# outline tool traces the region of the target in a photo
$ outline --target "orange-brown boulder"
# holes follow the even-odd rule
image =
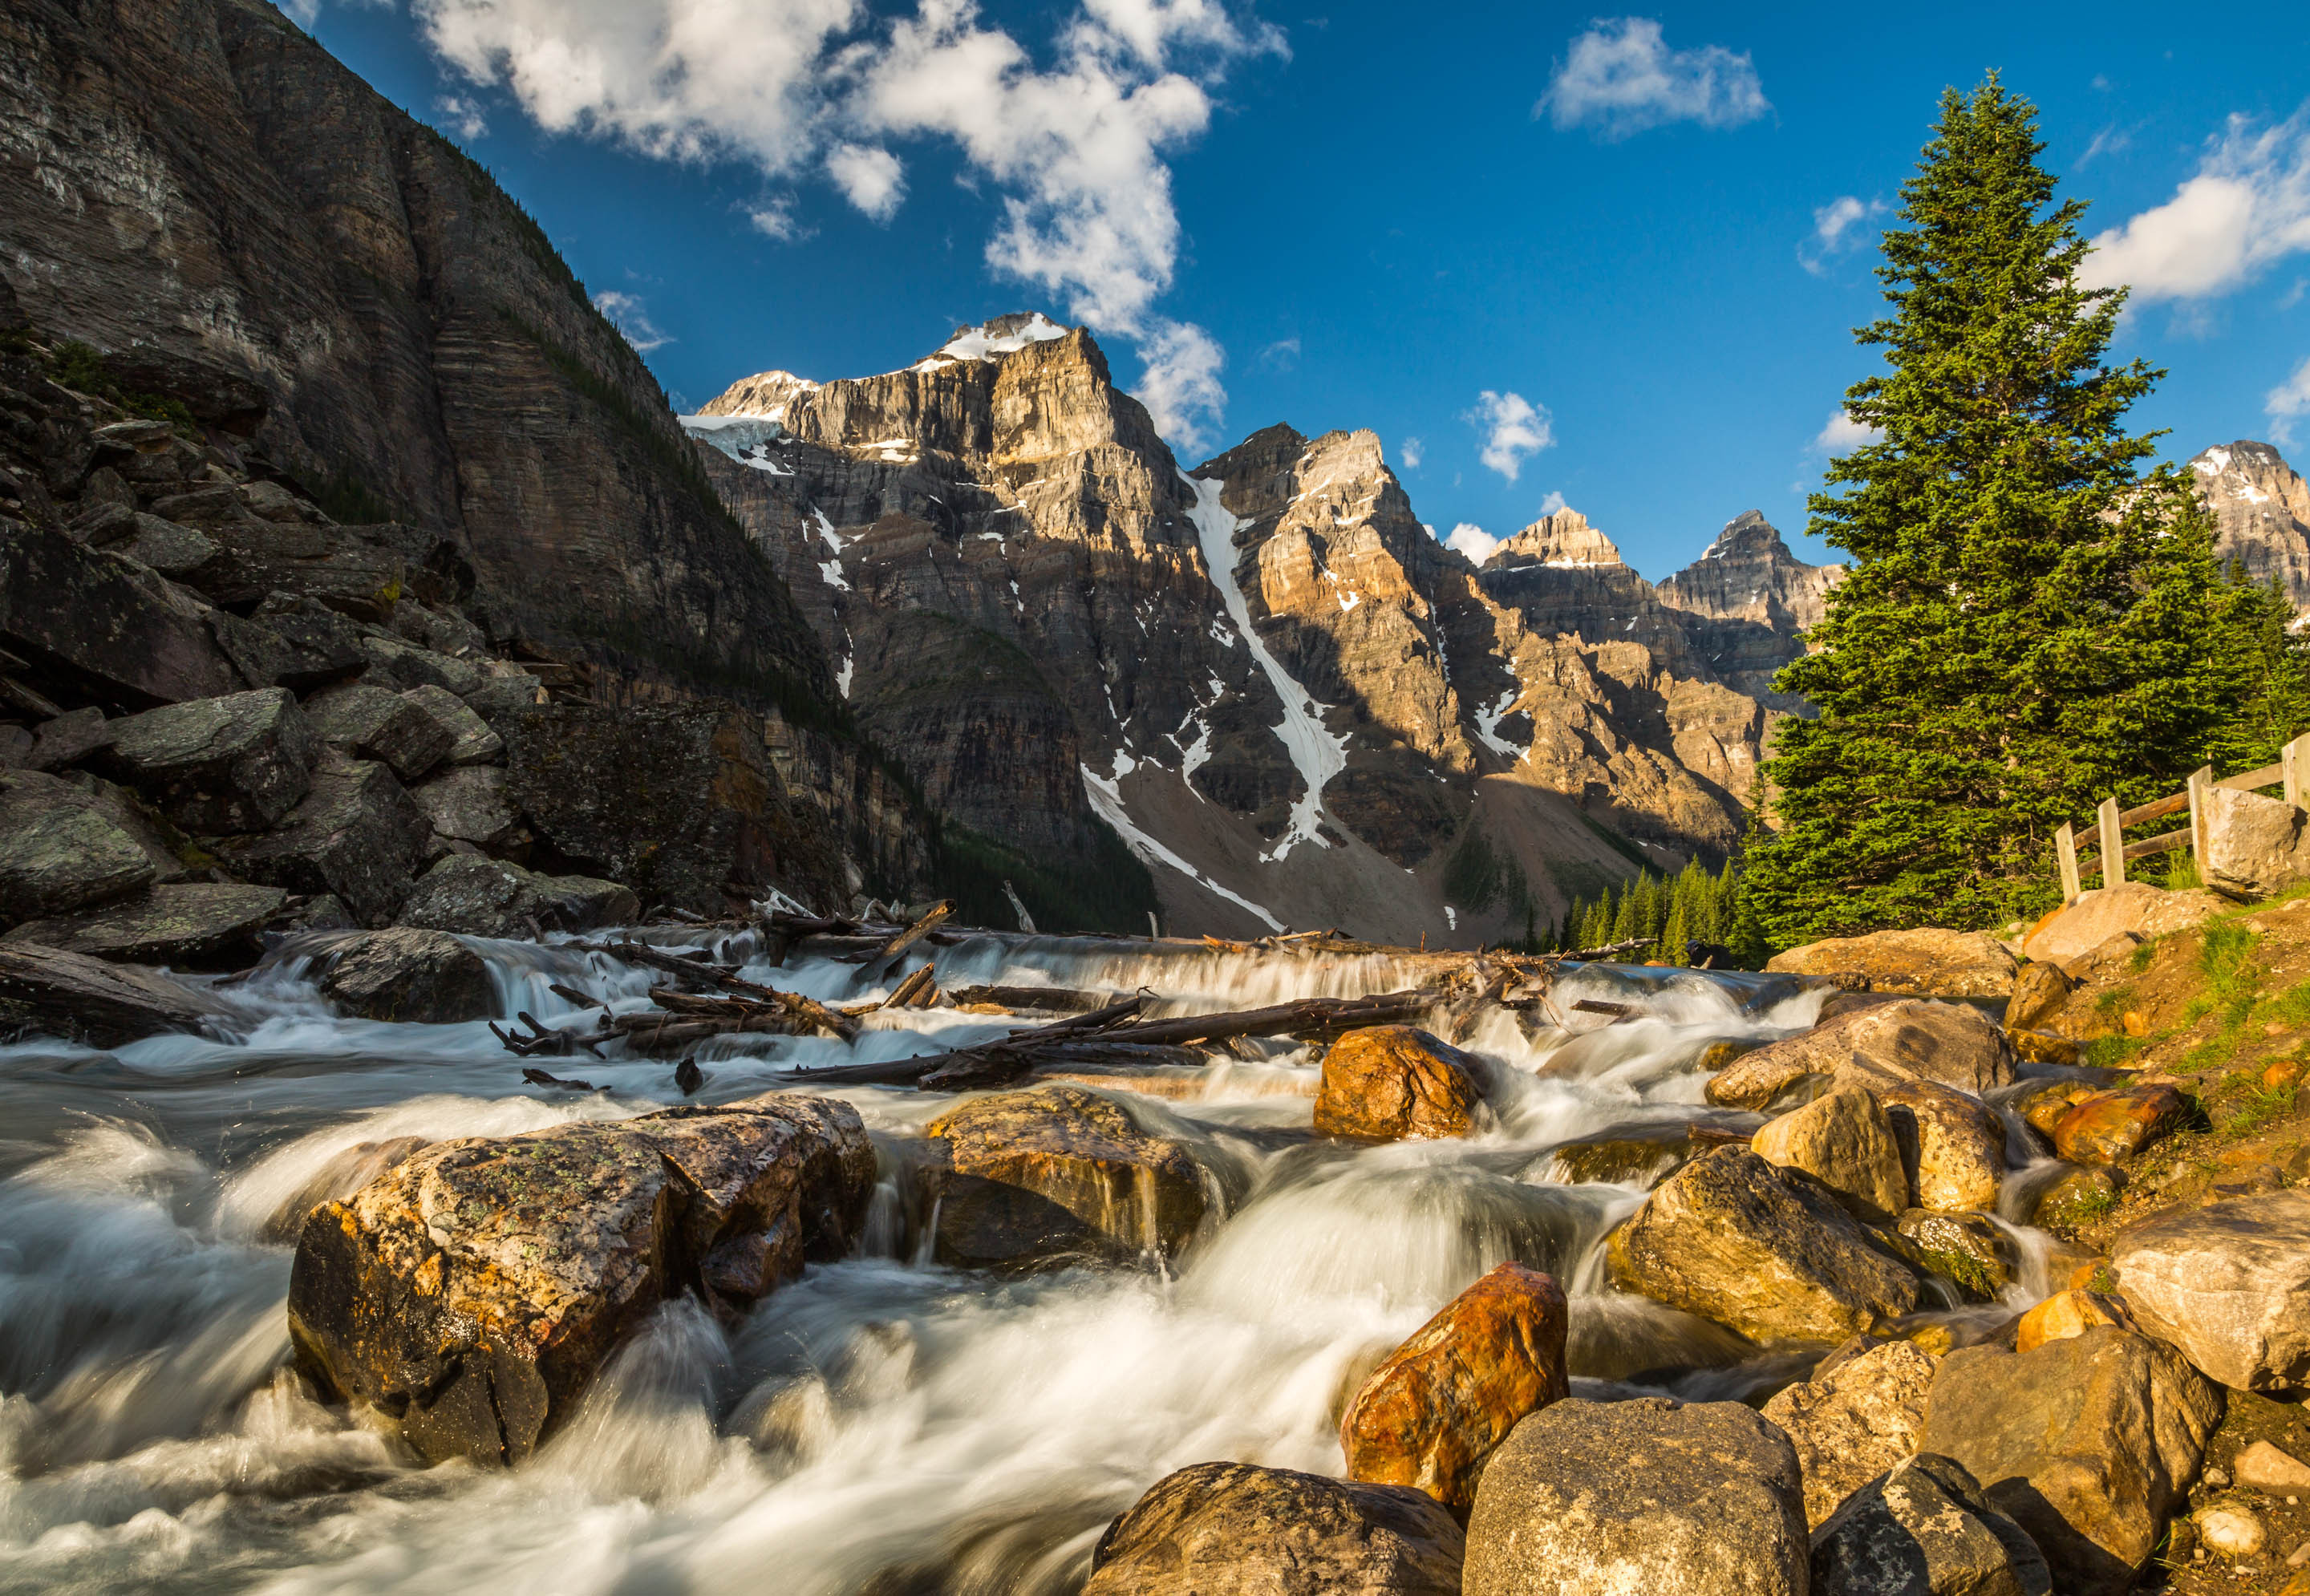
[[[1521,1418],[1568,1395],[1566,1297],[1553,1278],[1512,1262],[1500,1264],[1453,1300],[1384,1361],[1361,1386],[1341,1420],[1341,1436],[1350,1479],[1418,1488],[1463,1518],[1471,1507],[1483,1464]]]
[[[2097,1093],[2075,1102],[2054,1124],[2053,1138],[2058,1156],[2073,1163],[2112,1164],[2131,1157],[2182,1123],[2191,1112],[2188,1099],[2172,1087],[2147,1083]]]
[[[1425,1031],[1406,1025],[1363,1028],[1345,1034],[1326,1052],[1314,1115],[1315,1129],[1321,1133],[1377,1140],[1457,1137],[1472,1127],[1480,1101],[1477,1061]]]
[[[2049,1297],[2024,1314],[2017,1324],[2015,1351],[2025,1354],[2046,1343],[2081,1335],[2087,1329],[2105,1324],[2134,1329],[2130,1316],[2120,1301],[2089,1289],[2074,1288]]]

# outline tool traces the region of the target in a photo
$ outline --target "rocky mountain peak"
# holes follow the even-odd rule
[[[2310,611],[2310,486],[2269,443],[2239,440],[2205,450],[2189,463],[2199,489],[2218,523],[2217,553],[2224,561],[2236,561],[2255,580],[2281,579],[2298,610]]]
[[[1503,542],[1487,562],[1487,568],[1539,565],[1559,568],[1580,568],[1626,566],[1616,545],[1576,510],[1567,507],[1543,516]]]
[[[1009,313],[976,326],[959,326],[947,343],[916,366],[915,369],[936,369],[939,366],[963,361],[992,361],[1036,343],[1061,340],[1073,330],[1055,322],[1040,311]]]
[[[782,421],[789,406],[797,398],[817,391],[822,385],[785,370],[772,369],[742,379],[705,405],[699,413],[703,415],[757,418],[775,422]]]

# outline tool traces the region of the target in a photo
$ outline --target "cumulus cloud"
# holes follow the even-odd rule
[[[827,155],[827,172],[854,206],[876,221],[887,222],[895,215],[903,200],[905,192],[903,165],[894,154],[879,147],[851,143],[837,144]]]
[[[1565,509],[1567,503],[1564,494],[1559,490],[1551,490],[1542,499],[1537,515],[1541,517],[1550,516]]]
[[[595,308],[614,325],[637,352],[647,353],[674,341],[654,325],[647,313],[646,304],[640,296],[617,291],[602,291],[592,297]]]
[[[1798,248],[1798,257],[1806,271],[1817,275],[1825,274],[1829,257],[1866,245],[1869,234],[1862,224],[1888,209],[1881,200],[1864,202],[1854,195],[1843,195],[1814,212],[1814,233]]]
[[[1420,438],[1408,437],[1402,440],[1399,452],[1401,463],[1406,470],[1419,470],[1424,457],[1424,442]]]
[[[1482,464],[1512,482],[1517,479],[1525,458],[1553,446],[1551,417],[1544,406],[1536,406],[1517,393],[1486,390],[1480,395],[1477,405],[1464,418],[1486,434],[1480,455]]]
[[[1456,525],[1444,541],[1446,545],[1461,553],[1472,562],[1481,565],[1498,549],[1501,541],[1487,533],[1478,525],[1463,522]]]
[[[764,236],[781,242],[792,242],[809,236],[810,230],[802,224],[795,212],[795,204],[791,196],[777,195],[746,208],[750,224]]]
[[[2135,301],[2197,299],[2225,294],[2250,282],[2272,262],[2310,248],[2310,104],[2282,123],[2258,129],[2251,118],[2235,115],[2208,147],[2196,173],[2180,185],[2171,200],[2097,236],[2080,273],[2089,287],[2130,286]]]
[[[1639,16],[1600,21],[1573,39],[1568,54],[1534,108],[1534,116],[1547,115],[1559,130],[1588,126],[1615,140],[1670,122],[1692,121],[1709,127],[1727,127],[1755,120],[1771,110],[1750,56],[1713,45],[1676,51],[1666,47],[1660,22]]]
[[[1147,329],[1138,343],[1144,367],[1139,386],[1133,392],[1147,407],[1159,432],[1190,453],[1199,453],[1211,444],[1211,428],[1224,407],[1226,395],[1218,376],[1224,364],[1224,350],[1205,330],[1193,324],[1164,322]]]
[[[1863,446],[1881,441],[1883,435],[1880,429],[1859,422],[1840,408],[1829,420],[1813,441],[1812,447],[1817,452],[1827,455],[1843,454]]]
[[[1285,48],[1274,28],[1240,21],[1224,0],[1081,0],[1039,61],[1016,37],[985,20],[975,0],[915,0],[908,13],[877,18],[858,0],[412,0],[425,39],[444,62],[474,85],[503,87],[546,131],[600,137],[663,159],[745,160],[775,184],[821,171],[864,213],[886,221],[904,204],[904,166],[892,143],[927,138],[959,147],[973,177],[1000,190],[1002,219],[985,253],[995,273],[1042,289],[1094,330],[1136,342],[1151,372],[1149,390],[1177,418],[1215,413],[1224,403],[1213,340],[1154,309],[1174,280],[1181,240],[1168,157],[1209,125],[1211,87],[1235,60]],[[767,203],[749,214],[768,237],[799,234],[790,198]]]
[[[2272,441],[2289,447],[2297,441],[2293,423],[2310,415],[2310,358],[2306,358],[2287,380],[2269,392],[2266,397],[2265,410],[2270,418]]]

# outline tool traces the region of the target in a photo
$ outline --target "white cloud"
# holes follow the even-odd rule
[[[1482,391],[1476,406],[1463,418],[1487,433],[1480,456],[1481,463],[1510,481],[1517,480],[1524,458],[1553,446],[1551,418],[1544,406],[1536,406],[1517,393]]]
[[[1058,31],[1044,65],[1010,33],[984,21],[975,0],[914,0],[910,13],[879,19],[859,0],[411,0],[426,40],[447,65],[477,85],[504,87],[546,131],[604,138],[666,160],[742,160],[774,182],[822,170],[855,206],[885,221],[904,200],[903,166],[892,141],[941,139],[961,149],[971,178],[1002,189],[1002,220],[985,253],[992,269],[1061,299],[1072,319],[1139,343],[1151,369],[1150,390],[1177,417],[1215,412],[1224,402],[1212,340],[1154,310],[1174,281],[1181,239],[1167,157],[1208,126],[1213,85],[1233,60],[1285,48],[1272,26],[1239,22],[1225,0],[1086,0]],[[800,235],[790,198],[751,210],[752,224],[773,239]]]
[[[1416,470],[1420,468],[1424,457],[1424,442],[1420,438],[1408,437],[1403,439],[1399,451],[1400,462],[1406,470]]]
[[[2265,411],[2271,420],[2271,439],[2281,446],[2291,447],[2296,441],[2293,424],[2297,420],[2310,416],[2310,358],[2306,358],[2288,379],[2266,395]]]
[[[905,187],[902,164],[895,155],[880,147],[851,143],[837,144],[827,155],[827,172],[855,207],[876,221],[886,222],[895,215],[904,198]]]
[[[1485,533],[1480,526],[1465,522],[1456,525],[1449,535],[1443,540],[1447,546],[1460,552],[1472,562],[1481,565],[1498,549],[1501,541]]]
[[[1295,368],[1302,351],[1301,341],[1296,335],[1273,342],[1261,350],[1260,363],[1269,369],[1281,371],[1289,371]]]
[[[487,135],[488,126],[480,103],[472,98],[454,93],[446,93],[436,98],[435,108],[443,126],[461,138],[469,142]]]
[[[1551,490],[1542,499],[1537,515],[1541,517],[1550,516],[1565,509],[1568,504],[1561,490]]]
[[[1227,396],[1218,377],[1224,362],[1224,351],[1208,333],[1194,324],[1159,322],[1140,337],[1138,347],[1145,368],[1134,394],[1147,407],[1159,431],[1191,455],[1206,449]]]
[[[1841,409],[1833,415],[1814,439],[1811,447],[1814,451],[1827,455],[1836,455],[1848,452],[1862,446],[1881,441],[1883,435],[1880,429],[1860,423]]]
[[[1869,235],[1860,225],[1888,209],[1881,200],[1864,202],[1854,195],[1843,195],[1814,212],[1814,234],[1798,248],[1798,257],[1806,271],[1817,275],[1825,273],[1828,257],[1865,246]]]
[[[2101,156],[2123,153],[2132,147],[2132,131],[2114,123],[2097,132],[2076,163],[2080,169]]]
[[[647,315],[646,304],[642,297],[617,291],[601,291],[592,297],[595,308],[614,325],[637,352],[647,353],[674,341],[654,325]]]
[[[747,208],[748,220],[754,229],[770,239],[782,242],[795,241],[809,236],[812,230],[803,225],[795,214],[795,202],[790,195],[776,195]]]
[[[1665,123],[1689,120],[1712,127],[1733,126],[1762,117],[1770,110],[1750,56],[1713,45],[1675,51],[1665,45],[1660,22],[1646,17],[1601,21],[1572,41],[1568,56],[1557,71],[1533,114],[1547,114],[1559,130],[1591,126],[1607,138],[1621,138]]]
[[[2285,121],[2257,132],[2251,118],[2234,115],[2201,159],[2197,173],[2178,186],[2173,199],[2097,236],[2080,278],[2089,287],[2130,285],[2136,301],[2201,299],[2226,293],[2247,283],[2271,262],[2310,248],[2310,104]]]

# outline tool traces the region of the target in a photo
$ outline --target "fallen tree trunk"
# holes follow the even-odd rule
[[[724,991],[776,1005],[847,1042],[855,1042],[860,1028],[855,1019],[803,995],[786,993],[747,980],[716,966],[706,965],[632,941],[592,943],[574,941],[567,945],[578,950],[617,958],[718,987]],[[654,1002],[669,988],[652,989]]]

